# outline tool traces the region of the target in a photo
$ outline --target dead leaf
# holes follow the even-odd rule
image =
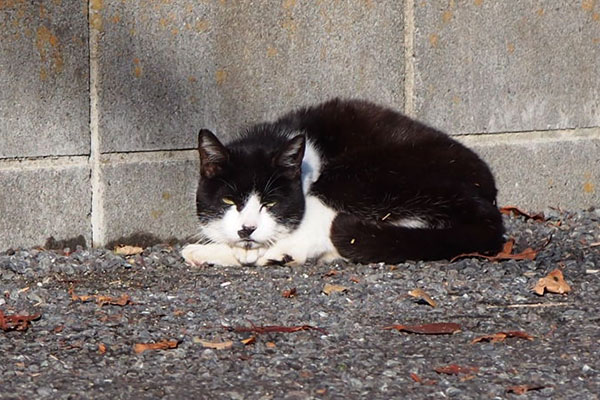
[[[254,344],[256,341],[256,337],[254,336],[250,336],[249,338],[241,340],[241,343],[245,344],[243,345],[247,345]]]
[[[143,248],[142,247],[134,246],[124,245],[122,246],[116,246],[114,249],[114,253],[120,255],[127,256],[139,254],[143,252]]]
[[[333,270],[334,269],[330,270],[321,277],[329,277],[334,276],[339,274],[339,271]]]
[[[542,385],[516,385],[514,386],[508,387],[506,391],[509,393],[513,393],[519,395],[524,394],[529,391],[535,390],[539,390],[550,386]]]
[[[534,340],[534,337],[522,331],[508,331],[504,332],[498,332],[490,335],[486,335],[475,338],[471,341],[471,344],[482,342],[488,342],[495,343],[502,342],[508,338],[518,338],[527,340],[531,341]]]
[[[539,279],[537,283],[533,289],[535,293],[541,296],[546,291],[551,293],[564,294],[571,292],[571,288],[565,280],[562,271],[559,269],[555,269],[549,273],[546,277]]]
[[[105,345],[103,343],[99,343],[98,346],[98,353],[101,354],[105,354],[107,349]]]
[[[290,288],[292,289],[285,290],[282,292],[282,296],[285,298],[290,298],[295,296],[297,291],[296,288]]]
[[[384,330],[389,330],[393,329],[410,333],[421,334],[453,334],[461,330],[460,325],[455,323],[428,323],[430,324],[416,325],[393,325],[382,328]]]
[[[71,287],[68,292],[70,294],[72,301],[79,301],[84,302],[95,301],[100,306],[108,304],[113,305],[124,306],[131,303],[131,299],[129,295],[124,294],[117,298],[109,296],[103,295],[79,295],[75,294],[73,288]]]
[[[438,305],[437,304],[423,289],[418,288],[408,292],[409,295],[416,298],[424,301],[434,308]]]
[[[456,364],[450,364],[446,366],[442,366],[434,368],[434,371],[441,374],[453,375],[477,373],[480,369],[477,367],[466,367],[460,366]]]
[[[276,344],[273,342],[266,342],[266,347],[272,349],[276,347]]]
[[[200,344],[204,347],[207,348],[220,350],[227,349],[231,348],[233,345],[233,341],[217,342],[206,341],[201,339],[197,339],[199,340],[194,341]]]
[[[477,252],[471,253],[460,254],[452,258],[449,262],[453,262],[459,259],[467,257],[477,257],[486,259],[490,261],[498,261],[514,259],[515,260],[534,260],[537,255],[537,251],[533,250],[532,248],[528,248],[519,253],[512,254],[512,252],[514,245],[514,238],[509,238],[502,248],[504,249],[495,255],[491,256],[482,254]]]
[[[354,283],[360,283],[360,279],[357,277],[353,276],[348,279]]]
[[[410,373],[410,376],[413,381],[426,385],[433,385],[437,383],[437,381],[433,380],[426,380],[422,378],[418,375],[414,373]]]
[[[341,286],[342,285],[330,284],[325,284],[323,289],[322,292],[327,295],[329,295],[332,293],[337,293],[344,292],[348,290],[347,287]]]
[[[138,343],[134,345],[134,353],[139,354],[148,350],[160,350],[176,348],[178,345],[178,340],[164,340],[159,342],[153,343]]]
[[[523,210],[515,206],[507,206],[499,208],[500,212],[506,215],[510,215],[512,214],[516,216],[522,216],[528,219],[532,219],[536,221],[542,222],[546,220],[546,219],[543,213],[539,213],[533,214]]]
[[[4,331],[14,331],[12,330],[21,331],[26,331],[29,327],[31,321],[39,319],[41,316],[41,314],[27,315],[5,315],[1,309],[0,312],[0,328]]]

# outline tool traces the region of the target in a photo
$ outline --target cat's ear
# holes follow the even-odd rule
[[[306,140],[305,135],[301,134],[289,140],[276,155],[273,160],[275,165],[283,169],[285,176],[291,179],[298,178],[301,174],[301,169],[302,161],[304,156]]]
[[[201,176],[208,178],[212,178],[221,172],[224,164],[229,160],[229,153],[225,147],[210,130],[203,129],[199,131],[198,140],[198,149],[200,157],[201,171]]]

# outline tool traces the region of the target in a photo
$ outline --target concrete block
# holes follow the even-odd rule
[[[495,176],[499,192],[498,201],[500,205],[516,205],[532,210],[543,210],[548,207],[559,207],[564,209],[577,210],[600,206],[600,129],[586,129],[580,131],[523,133],[504,135],[490,135],[461,137],[461,141],[474,150],[489,163]]]
[[[101,148],[103,152],[130,151],[182,148],[195,148],[197,131],[203,127],[213,129],[222,137],[230,137],[242,126],[275,116],[294,107],[323,100],[333,96],[364,97],[403,109],[404,101],[403,3],[396,1],[301,2],[297,0],[240,2],[219,1],[197,2],[181,1],[149,2],[138,0],[125,2],[105,2],[99,11],[100,18],[91,26],[102,31],[99,47],[100,113]]]
[[[600,2],[569,0],[550,5],[545,2],[522,2],[475,0],[466,2],[445,2],[415,1],[415,111],[417,116],[435,126],[453,133],[467,133],[525,131],[599,126],[600,122],[600,75],[599,71],[600,49]]]
[[[50,242],[76,239],[76,243],[83,245],[91,245],[91,223],[90,219],[91,205],[90,174],[85,157],[78,157],[74,159],[62,160],[53,164],[46,161],[0,162],[0,235],[0,251],[13,247],[23,247],[44,246]]]
[[[57,155],[79,155],[89,153],[88,35],[87,18],[87,2],[75,1],[5,1],[0,3],[0,30],[2,37],[0,41],[0,158]]]
[[[195,192],[199,175],[199,162],[195,151],[187,152],[163,152],[152,154],[126,155],[122,154],[107,156],[102,162],[102,187],[101,191],[103,208],[102,227],[105,245],[123,244],[139,244],[146,245],[178,239],[184,239],[196,232]]]

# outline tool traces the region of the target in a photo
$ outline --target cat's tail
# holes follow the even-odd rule
[[[448,259],[460,254],[474,252],[494,254],[501,250],[504,239],[504,230],[501,216],[495,206],[493,212],[478,220],[472,219],[455,222],[448,227],[438,229],[401,227],[390,224],[377,223],[369,222],[347,213],[341,213],[337,215],[332,224],[331,233],[332,242],[338,251],[344,258],[356,262],[377,262],[398,263],[407,260],[427,260]]]

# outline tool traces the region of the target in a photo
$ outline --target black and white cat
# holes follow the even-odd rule
[[[187,245],[181,253],[190,264],[263,265],[274,263],[302,264],[308,260],[328,261],[343,259],[358,262],[378,262],[397,263],[409,259],[441,259],[467,252],[496,252],[502,247],[504,230],[500,213],[495,205],[496,189],[493,176],[485,163],[473,152],[446,135],[389,109],[364,101],[335,99],[325,103],[289,113],[275,122],[255,125],[225,147],[208,129],[199,132],[200,177],[196,200],[200,226],[198,243]]]

